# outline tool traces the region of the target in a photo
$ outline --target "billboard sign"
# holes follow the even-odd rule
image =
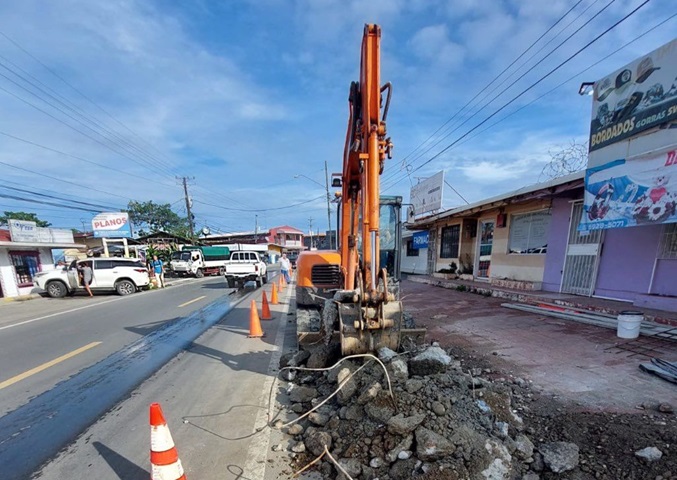
[[[131,226],[128,213],[124,212],[112,212],[110,213],[102,213],[95,216],[92,220],[92,226],[95,238],[131,238],[132,235]]]
[[[436,174],[420,182],[412,187],[410,193],[410,203],[413,203],[415,215],[419,215],[428,212],[442,208],[444,177],[444,171],[441,171]]]
[[[36,243],[63,243],[73,244],[74,242],[72,231],[64,229],[48,228],[38,227],[36,222],[10,219],[9,224],[10,235],[13,242]]]
[[[9,219],[8,223],[9,225],[10,235],[13,242],[40,242],[40,236],[36,222],[20,220]]]
[[[641,58],[634,61],[595,83],[593,93],[593,105],[589,147],[593,151],[627,138],[666,122],[677,120],[677,38],[669,43]]]
[[[578,230],[583,232],[602,229],[677,222],[677,151],[671,151],[630,160],[620,159],[586,170],[584,201],[584,211]]]
[[[412,240],[412,247],[415,249],[423,249],[428,248],[429,231],[424,231],[422,232],[417,232],[413,233]]]

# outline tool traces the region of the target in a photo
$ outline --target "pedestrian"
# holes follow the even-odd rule
[[[91,290],[90,285],[93,279],[93,274],[92,269],[89,262],[84,262],[79,264],[78,263],[78,267],[81,279],[82,284],[85,289],[91,298],[93,294]]]
[[[153,260],[150,265],[152,266],[155,274],[155,276],[158,280],[161,288],[165,288],[164,271],[164,265],[162,261],[163,260],[159,260],[157,255],[153,255]]]
[[[291,280],[289,272],[291,268],[291,264],[289,259],[287,257],[286,253],[283,253],[281,257],[279,262],[280,264],[280,269],[281,273],[284,277],[286,282],[289,284]]]

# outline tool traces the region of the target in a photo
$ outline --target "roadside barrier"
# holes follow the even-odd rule
[[[267,298],[265,290],[262,295],[262,310],[261,319],[264,320],[272,320],[272,317]]]
[[[262,329],[257,309],[255,300],[251,300],[250,315],[250,322],[249,333],[248,338],[260,338],[265,335]]]
[[[151,469],[151,480],[187,480],[176,448],[159,403],[152,403],[150,407],[151,447],[150,453]]]
[[[271,304],[275,305],[279,304],[277,284],[273,282],[272,284],[271,303]]]

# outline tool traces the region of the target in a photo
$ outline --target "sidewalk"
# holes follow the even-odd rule
[[[532,291],[516,290],[496,286],[486,282],[469,281],[457,279],[451,280],[424,275],[409,275],[405,278],[411,281],[464,292],[468,292],[533,305],[537,305],[545,303],[554,304],[565,307],[584,309],[590,311],[613,315],[618,315],[621,311],[630,310],[638,310],[644,313],[646,320],[652,322],[670,326],[677,327],[677,312],[666,311],[633,306],[631,302],[618,301],[537,290]]]
[[[467,362],[490,362],[495,375],[526,379],[543,393],[555,394],[589,411],[637,412],[636,406],[646,403],[675,402],[677,386],[640,370],[638,366],[654,357],[677,361],[677,342],[640,336],[637,340],[619,339],[613,330],[500,307],[504,300],[457,291],[443,280],[432,279],[448,290],[432,287],[419,276],[402,281],[402,300],[406,312],[412,315],[418,327],[428,327],[427,341],[438,341],[444,346],[453,346],[461,349],[454,354],[469,354]]]

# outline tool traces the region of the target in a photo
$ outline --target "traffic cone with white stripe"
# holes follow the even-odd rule
[[[150,453],[151,465],[151,480],[187,480],[176,448],[159,403],[152,403],[150,407],[151,449]]]

